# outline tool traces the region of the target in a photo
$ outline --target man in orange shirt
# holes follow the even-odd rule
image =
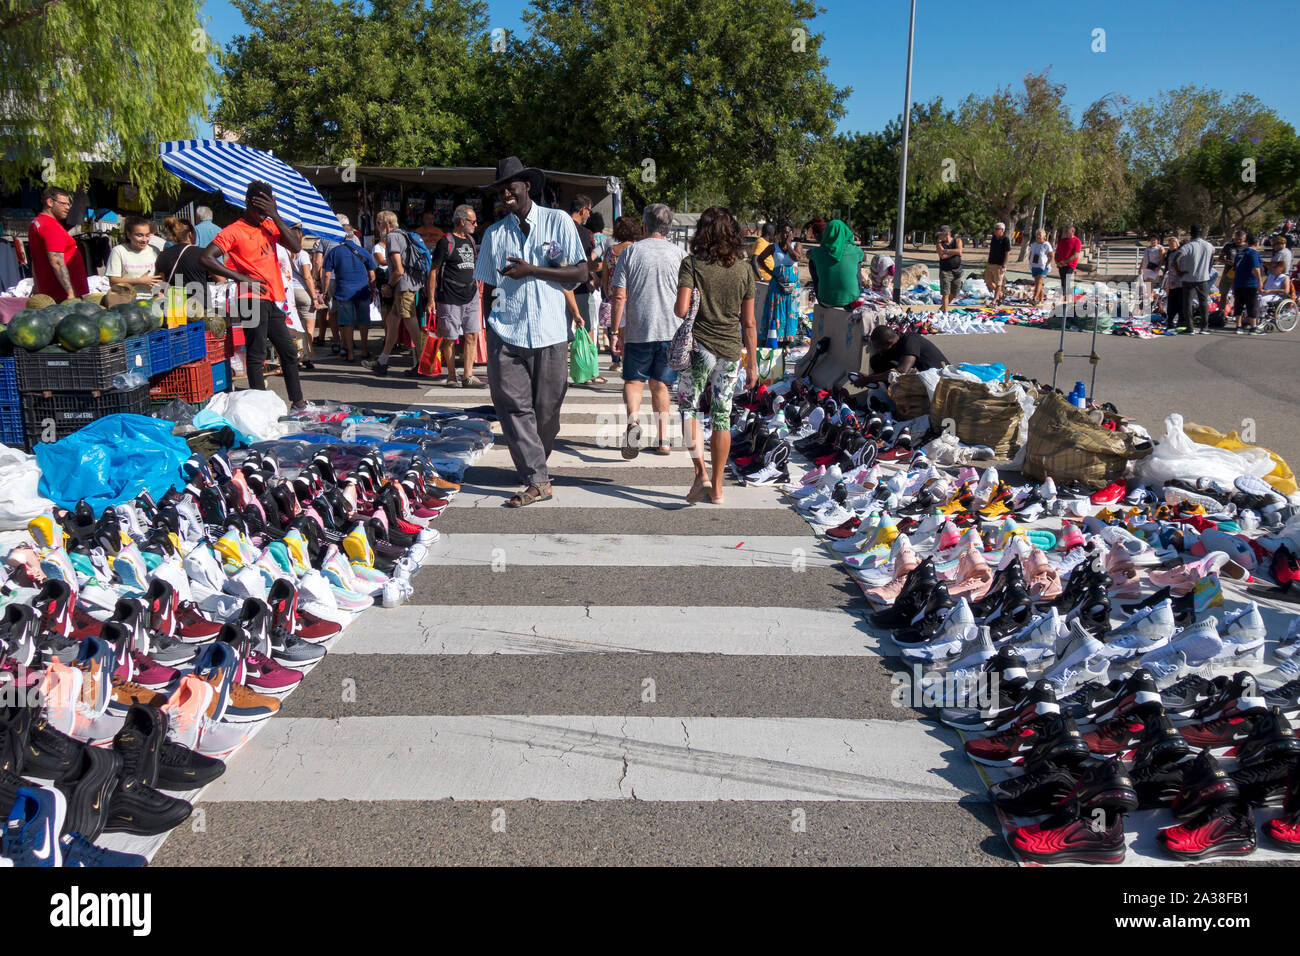
[[[86,269],[76,243],[62,224],[67,219],[71,205],[71,196],[67,191],[50,185],[42,193],[43,211],[34,218],[29,226],[28,245],[36,293],[48,295],[57,303],[69,298],[84,296],[88,293]]]
[[[239,309],[246,335],[249,383],[252,389],[265,390],[264,365],[268,340],[280,358],[285,383],[294,411],[306,407],[299,378],[296,346],[284,312],[276,304],[286,297],[275,248],[278,242],[293,256],[301,250],[301,240],[281,219],[270,184],[254,180],[247,188],[245,215],[222,230],[202,254],[200,262],[210,275],[223,277],[238,282]],[[225,265],[216,258],[225,255]]]

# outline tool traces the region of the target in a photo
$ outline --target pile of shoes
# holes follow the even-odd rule
[[[991,796],[1007,815],[1047,818],[1008,825],[1008,840],[1023,860],[1118,862],[1125,856],[1125,818],[1135,812],[1171,807],[1177,822],[1159,835],[1163,851],[1182,860],[1246,853],[1255,849],[1255,809],[1285,802],[1286,815],[1265,825],[1271,846],[1300,847],[1300,793],[1288,798],[1287,780],[1297,760],[1289,722],[1300,715],[1300,619],[1293,616],[1270,635],[1264,612],[1300,596],[1300,506],[1259,478],[1243,475],[1230,485],[1190,478],[1152,487],[1133,480],[1095,489],[1052,481],[1009,480],[991,466],[978,470],[934,434],[916,434],[859,394],[817,391],[796,380],[746,395],[732,439],[755,457],[735,460],[741,480],[780,484],[796,509],[822,536],[867,597],[872,625],[889,639],[920,692],[911,698],[935,705],[943,722],[969,736],[964,750],[980,766],[1001,768]]]
[[[188,818],[192,804],[176,794],[192,795],[222,774],[229,756],[276,712],[354,616],[377,602],[393,607],[411,596],[413,578],[439,533],[429,525],[459,489],[419,454],[383,455],[373,447],[349,456],[326,444],[289,467],[267,446],[187,461],[183,481],[156,501],[147,493],[96,514],[86,503],[35,518],[27,528],[31,541],[8,552],[0,595],[0,690],[19,703],[0,713],[0,804],[10,812],[1,855],[18,865],[143,865],[143,858],[95,846],[100,833],[163,834]]]

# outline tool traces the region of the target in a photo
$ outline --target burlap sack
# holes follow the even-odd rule
[[[1133,435],[1108,430],[1095,423],[1086,413],[1070,404],[1059,394],[1051,392],[1042,399],[1030,420],[1023,472],[1038,481],[1050,476],[1059,484],[1076,480],[1092,488],[1099,488],[1124,477],[1128,463],[1150,454],[1150,446],[1139,447]]]
[[[895,382],[889,386],[888,395],[897,407],[897,418],[901,421],[913,419],[930,413],[930,397],[925,385],[917,373],[909,372],[898,376]]]
[[[999,459],[1009,459],[1015,454],[1023,410],[1014,396],[997,397],[993,395],[985,384],[942,377],[935,392],[930,413],[932,426],[946,432],[951,427],[959,440],[968,445],[983,445],[992,448]]]

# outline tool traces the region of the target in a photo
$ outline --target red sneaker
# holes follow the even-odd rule
[[[1116,481],[1093,493],[1090,497],[1091,502],[1098,505],[1114,503],[1120,501],[1124,496],[1126,492],[1126,487],[1124,483]]]

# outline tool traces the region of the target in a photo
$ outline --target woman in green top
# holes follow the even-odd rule
[[[863,258],[863,251],[855,244],[850,228],[841,220],[832,220],[823,231],[820,245],[808,251],[808,261],[816,297],[820,305],[845,308],[861,295],[859,271]]]
[[[675,315],[685,319],[691,302],[691,290],[699,287],[700,301],[693,329],[694,347],[689,367],[680,373],[677,397],[696,478],[685,499],[692,504],[707,497],[714,505],[723,503],[722,483],[731,445],[731,408],[742,360],[742,333],[746,382],[756,381],[757,336],[754,309],[755,280],[743,257],[743,242],[738,223],[727,208],[713,206],[701,214],[691,245],[692,255],[685,258],[680,267]],[[700,400],[706,388],[710,393],[712,479],[704,463],[702,434],[698,420]]]

